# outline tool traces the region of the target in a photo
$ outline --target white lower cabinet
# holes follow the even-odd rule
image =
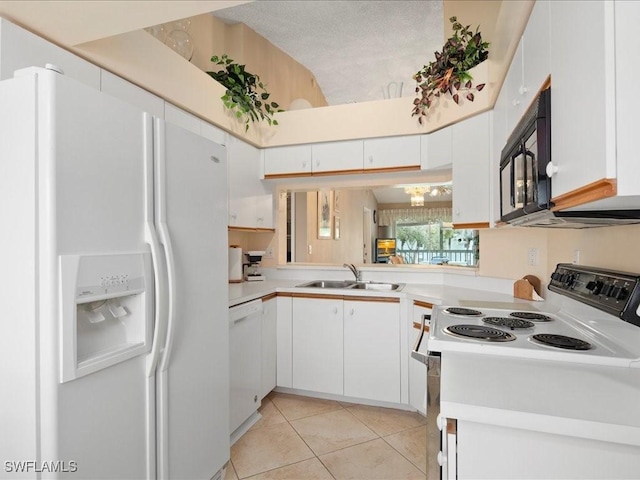
[[[261,337],[261,398],[263,398],[276,387],[276,369],[277,355],[277,300],[275,295],[270,296],[263,297],[262,301],[263,309],[262,314]]]
[[[400,308],[399,299],[384,298],[377,301],[378,297],[352,299],[345,297],[343,306],[344,310],[344,396],[398,403],[400,402]]]
[[[293,323],[292,340],[293,388],[331,394],[343,395],[343,301],[341,297],[326,296],[326,298],[293,297]]]
[[[409,379],[409,404],[421,413],[426,415],[427,385],[426,383],[427,377],[426,365],[410,356],[408,373]],[[431,315],[431,308],[426,304],[414,302],[412,315],[409,322],[408,335],[408,341],[409,351],[412,350],[420,331],[417,327],[421,322],[423,315]],[[421,341],[425,342],[427,339],[425,338]]]
[[[277,345],[276,362],[276,384],[278,387],[293,388],[292,377],[292,331],[292,297],[278,293],[276,300],[277,311],[276,332],[276,341]]]

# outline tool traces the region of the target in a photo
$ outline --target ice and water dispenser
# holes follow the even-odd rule
[[[151,259],[148,253],[108,255],[61,255],[62,353],[62,382],[69,381],[145,353],[150,349],[151,341],[153,302],[153,288]]]

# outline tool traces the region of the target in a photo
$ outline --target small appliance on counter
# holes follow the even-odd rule
[[[249,251],[244,254],[247,258],[248,262],[249,263],[245,264],[244,277],[246,281],[261,281],[266,280],[260,269],[260,264],[265,253],[264,251]]]

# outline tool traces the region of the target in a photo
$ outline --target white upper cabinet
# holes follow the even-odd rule
[[[68,76],[99,90],[100,86],[100,68],[73,54],[13,24],[5,19],[0,18],[0,80],[12,78],[15,70],[34,66],[39,67],[44,67],[48,64],[52,64],[58,67]]]
[[[552,193],[553,197],[572,191],[600,179],[616,177],[615,158],[615,117],[616,95],[615,88],[614,3],[609,1],[588,1],[550,2],[550,21],[552,92],[551,96],[552,140],[552,163],[560,169],[552,178]],[[631,44],[620,45],[620,53],[624,55],[625,50],[632,52]],[[637,33],[623,41],[632,42]],[[616,2],[615,7],[620,7],[627,2]],[[632,101],[635,93],[623,101]],[[633,77],[628,77],[626,81],[633,82]]]
[[[234,137],[229,135],[227,141],[228,172],[229,178],[229,226],[244,228],[273,228],[273,196],[269,189],[263,185],[259,175],[261,158],[260,150]]]
[[[292,146],[274,147],[265,149],[264,154],[264,173],[265,177],[272,175],[281,175],[294,174],[310,175],[312,170],[311,153],[311,145],[294,145]]]
[[[508,132],[512,131],[522,117],[549,75],[550,71],[549,9],[549,0],[536,1],[524,33],[518,45],[502,88],[501,93],[504,97],[505,112]]]
[[[312,161],[312,173],[347,171],[362,171],[363,167],[363,140],[354,140],[352,141],[345,141],[314,144],[311,147]]]
[[[452,145],[453,165],[453,223],[459,228],[467,225],[467,228],[489,226],[491,197],[490,192],[490,179],[492,163],[490,157],[490,123],[491,112],[487,112],[475,116],[453,125],[452,129],[453,141]]]
[[[105,70],[101,70],[101,91],[135,106],[159,118],[164,118],[164,109],[165,103],[163,99]]]
[[[421,170],[430,170],[451,167],[452,161],[452,127],[447,127],[425,135],[420,136],[421,144]]]
[[[364,140],[364,170],[385,169],[390,169],[408,167],[414,167],[419,168],[421,163],[420,154],[420,136],[404,136],[369,139]]]

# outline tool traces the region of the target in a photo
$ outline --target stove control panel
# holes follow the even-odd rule
[[[588,267],[571,264],[558,264],[550,279],[549,290],[572,298],[617,316],[630,323],[640,326],[640,318],[638,311],[640,304],[640,275],[592,267]]]

